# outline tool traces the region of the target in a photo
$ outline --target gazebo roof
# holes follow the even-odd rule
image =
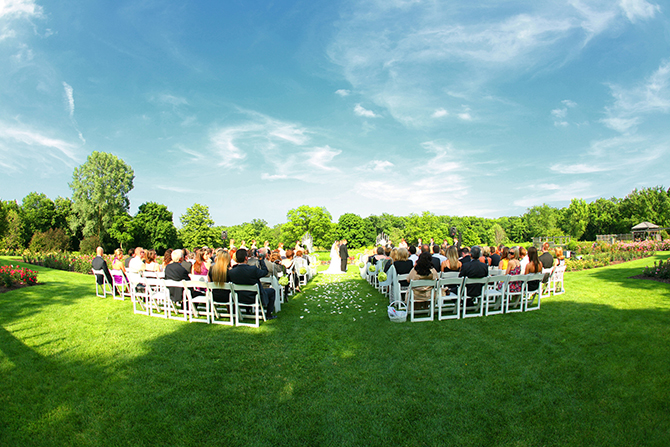
[[[644,221],[634,226],[631,230],[633,231],[637,231],[650,230],[657,229],[661,228],[659,226],[649,222]]]

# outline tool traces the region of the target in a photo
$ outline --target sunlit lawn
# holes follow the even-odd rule
[[[354,266],[346,277],[319,276],[281,310],[279,318],[256,329],[186,323],[132,314],[130,302],[96,298],[93,277],[38,268],[41,285],[0,294],[0,446],[96,445],[361,445],[670,446],[670,284],[628,279],[653,261],[647,259],[595,270],[566,274],[566,294],[544,300],[540,311],[454,321],[394,324],[386,317],[386,299],[358,277]]]

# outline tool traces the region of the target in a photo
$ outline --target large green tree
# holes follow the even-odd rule
[[[180,244],[177,230],[173,222],[173,213],[168,210],[167,206],[153,202],[148,202],[139,206],[138,212],[134,218],[133,223],[135,239],[135,244],[142,247],[156,250],[157,253],[162,254],[169,248],[177,248]]]
[[[353,249],[372,245],[375,243],[376,235],[374,228],[369,220],[363,219],[358,215],[351,213],[346,213],[339,216],[336,233],[338,239],[346,239],[348,242],[348,247]]]
[[[623,221],[627,222],[628,231],[635,225],[644,221],[649,221],[662,227],[666,227],[670,226],[670,197],[663,187],[658,186],[650,188],[644,188],[640,190],[635,189],[622,200],[620,204],[620,215]]]
[[[23,198],[21,209],[26,243],[31,240],[35,233],[43,233],[52,228],[55,211],[55,207],[54,202],[42,193],[32,192]]]
[[[219,244],[220,236],[216,234],[213,227],[214,222],[210,216],[208,207],[197,203],[187,209],[186,213],[181,216],[180,220],[182,227],[178,234],[185,247],[190,249],[205,246],[213,247]]]
[[[589,222],[589,205],[582,199],[578,199],[574,198],[571,202],[569,206],[561,211],[560,216],[560,226],[563,231],[575,239],[580,239],[585,232]]]
[[[333,232],[334,226],[332,223],[332,217],[325,207],[312,207],[304,205],[294,209],[289,210],[287,214],[288,222],[282,226],[282,242],[290,246],[303,237],[305,233],[309,232],[313,239],[315,247],[329,247],[332,243],[335,236]]]
[[[75,231],[80,225],[84,236],[97,235],[102,241],[118,215],[127,213],[130,205],[128,194],[133,188],[134,173],[131,167],[122,160],[112,154],[96,151],[89,155],[86,162],[74,170],[73,180],[69,185],[73,192],[72,201],[73,216],[70,227]]]
[[[546,204],[539,206],[534,206],[527,211],[524,215],[524,219],[527,225],[530,238],[534,237],[555,236],[562,235],[562,232],[558,226],[559,210]]]

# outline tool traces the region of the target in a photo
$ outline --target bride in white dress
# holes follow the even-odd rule
[[[341,274],[345,273],[341,271],[341,259],[339,255],[339,241],[335,241],[331,247],[330,256],[330,263],[329,268],[322,273],[329,274]]]

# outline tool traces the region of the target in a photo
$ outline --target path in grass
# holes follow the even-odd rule
[[[92,277],[37,267],[43,285],[0,294],[0,445],[114,446],[123,445],[438,445],[591,446],[670,445],[670,328],[670,285],[629,279],[652,261],[648,259],[605,268],[566,274],[566,294],[544,300],[540,311],[454,321],[397,324],[389,322],[385,310],[388,300],[359,278],[356,267],[346,275],[317,277],[283,307],[279,318],[254,329],[176,322],[132,314],[130,302],[95,298]]]

